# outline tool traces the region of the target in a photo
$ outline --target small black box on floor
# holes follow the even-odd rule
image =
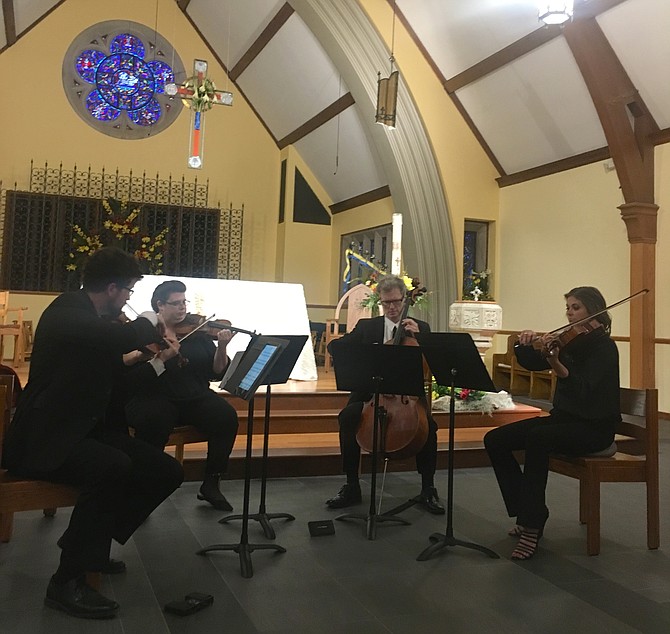
[[[317,521],[312,521],[308,522],[308,526],[309,530],[311,536],[318,536],[331,535],[335,534],[335,530],[334,525],[332,520],[321,520]]]
[[[194,592],[186,595],[183,601],[174,601],[167,603],[164,607],[164,611],[181,616],[186,616],[195,613],[213,604],[214,599],[212,595]]]

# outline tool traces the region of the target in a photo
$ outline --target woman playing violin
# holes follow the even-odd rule
[[[522,330],[515,352],[518,361],[525,368],[532,371],[552,369],[557,378],[552,410],[549,416],[533,418],[497,428],[487,433],[484,440],[509,516],[517,518],[517,523],[508,534],[520,538],[511,559],[530,559],[535,553],[549,514],[545,500],[549,454],[585,455],[605,450],[613,443],[615,428],[620,419],[619,398],[619,357],[616,345],[610,337],[611,319],[605,310],[606,303],[598,288],[584,286],[572,289],[565,295],[567,319],[577,336],[564,338],[559,334],[551,333],[541,336],[530,330]],[[596,328],[582,334],[578,323],[592,315],[598,323]],[[523,471],[512,453],[517,450],[525,450],[525,462]],[[532,343],[540,341],[540,351]]]
[[[407,318],[400,323],[406,290],[403,280],[395,276],[386,276],[379,281],[377,288],[385,316],[359,320],[354,329],[342,338],[334,340],[330,345],[338,345],[342,342],[364,344],[377,343],[381,344],[394,338],[398,328],[404,329],[406,335],[411,336],[419,332],[430,332],[430,326],[424,321]],[[360,503],[362,499],[359,481],[360,450],[356,436],[365,402],[371,398],[371,394],[352,393],[348,403],[338,416],[340,445],[347,482],[335,496],[326,501],[328,507],[334,509],[342,508]],[[428,437],[424,446],[416,455],[417,469],[422,479],[422,487],[419,499],[422,506],[432,513],[442,515],[445,511],[439,500],[434,484],[437,455],[437,426],[432,417],[428,415]]]
[[[136,437],[156,446],[164,447],[174,426],[191,424],[208,436],[208,449],[204,480],[198,494],[198,499],[207,501],[218,510],[231,511],[232,507],[219,489],[220,476],[226,472],[229,458],[237,434],[238,420],[235,408],[209,388],[210,381],[221,379],[229,361],[226,350],[233,333],[225,329],[216,330],[216,346],[211,334],[197,331],[180,341],[175,333],[187,315],[186,287],[181,281],[171,280],[158,285],[154,291],[151,302],[153,310],[162,317],[166,327],[165,338],[169,346],[148,361],[144,355],[130,370],[128,376],[134,395],[125,407],[129,425],[135,429]]]

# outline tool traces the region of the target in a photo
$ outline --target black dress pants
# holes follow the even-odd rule
[[[163,449],[167,443],[169,435],[176,426],[185,425],[192,425],[205,434],[208,439],[208,451],[205,471],[208,475],[225,473],[238,430],[238,421],[237,412],[226,400],[208,389],[202,397],[186,401],[172,401],[162,395],[139,395],[130,400],[126,407],[126,415],[129,426],[135,429],[135,436],[156,447]]]
[[[340,448],[343,461],[343,469],[348,478],[357,478],[360,464],[360,447],[356,439],[356,435],[359,425],[364,403],[355,401],[347,405],[338,415]],[[416,455],[417,471],[423,476],[433,476],[436,470],[437,454],[437,425],[430,414],[428,420],[429,428],[428,435],[425,445]]]
[[[560,453],[568,455],[584,455],[602,450],[613,442],[613,431],[607,426],[595,425],[593,421],[585,420],[554,410],[549,417],[537,417],[498,427],[488,432],[483,439],[493,467],[509,517],[517,517],[517,523],[525,527],[539,529],[543,527],[548,513],[545,496],[549,467],[549,457],[551,453]],[[512,451],[526,450],[523,471]]]
[[[120,432],[111,432],[84,439],[73,447],[65,462],[56,471],[31,475],[41,479],[73,485],[83,489],[72,512],[68,528],[59,542],[62,548],[61,561],[68,569],[81,572],[98,571],[108,562],[112,538],[123,545],[158,505],[181,485],[184,471],[175,459],[154,447]]]

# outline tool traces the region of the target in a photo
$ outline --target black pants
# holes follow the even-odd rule
[[[163,449],[172,430],[178,425],[192,425],[205,434],[208,439],[208,452],[205,470],[207,474],[218,474],[227,472],[229,456],[232,450],[238,430],[238,419],[236,411],[226,400],[209,389],[203,396],[189,401],[171,401],[163,396],[139,395],[133,398],[126,406],[126,414],[129,426],[135,428],[135,436],[150,444]]]
[[[124,544],[158,505],[181,485],[183,478],[183,470],[178,462],[162,451],[126,434],[114,432],[86,438],[74,446],[64,463],[56,471],[31,475],[41,479],[78,486],[82,491],[73,510],[68,528],[59,542],[62,548],[61,561],[70,570],[81,572],[98,571],[109,561],[111,539]]]
[[[343,469],[348,478],[357,478],[360,464],[360,447],[356,439],[356,435],[359,425],[364,402],[351,402],[338,414],[340,447],[343,461]],[[423,476],[428,476],[431,481],[436,469],[437,455],[437,425],[432,416],[428,416],[429,431],[425,445],[416,455],[417,471]]]
[[[613,431],[607,426],[595,426],[593,421],[581,420],[564,413],[558,413],[554,410],[549,417],[537,417],[502,426],[488,432],[483,439],[492,464],[509,517],[517,517],[518,524],[531,528],[542,528],[547,517],[545,495],[549,466],[550,453],[560,453],[568,455],[583,455],[605,449],[613,442]],[[523,471],[512,452],[525,449],[525,457]]]

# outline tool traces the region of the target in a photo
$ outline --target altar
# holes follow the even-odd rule
[[[134,287],[132,296],[124,310],[130,319],[137,317],[133,311],[139,313],[151,309],[151,297],[157,285],[168,280],[181,280],[187,287],[186,298],[189,302],[188,312],[218,319],[228,319],[234,327],[265,335],[307,335],[308,339],[290,377],[295,380],[312,381],[317,379],[316,363],[310,336],[310,329],[303,286],[299,284],[263,282],[170,276],[145,275]],[[237,332],[228,345],[228,354],[232,358],[235,353],[246,348],[251,336]]]

